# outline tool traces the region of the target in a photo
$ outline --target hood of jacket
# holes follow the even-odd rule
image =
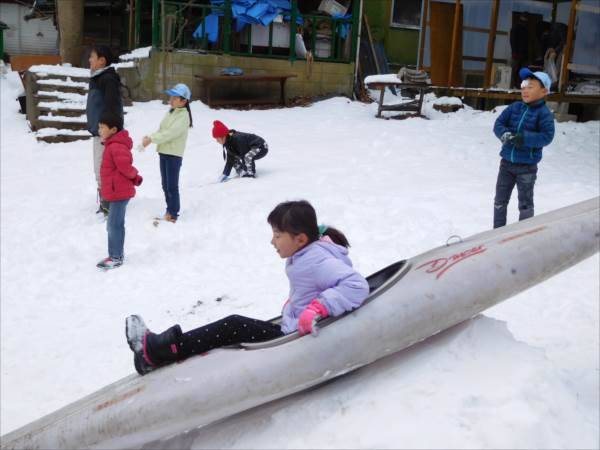
[[[133,147],[133,142],[129,135],[128,131],[124,129],[116,133],[109,138],[104,142],[105,147],[112,143],[116,143],[121,144],[125,146],[130,149]]]

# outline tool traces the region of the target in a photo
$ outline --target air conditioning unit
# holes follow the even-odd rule
[[[512,70],[511,66],[504,64],[494,64],[492,67],[492,79],[490,84],[495,88],[504,89],[510,89],[511,84],[511,80]]]

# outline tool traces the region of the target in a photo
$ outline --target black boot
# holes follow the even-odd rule
[[[160,334],[156,334],[149,331],[141,317],[136,315],[133,315],[126,318],[126,334],[127,340],[131,349],[134,353],[134,363],[136,370],[141,376],[160,367],[182,359],[179,354],[178,349],[178,343],[181,338],[182,332],[179,325],[175,325]]]

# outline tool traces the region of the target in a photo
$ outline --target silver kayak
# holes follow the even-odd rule
[[[474,316],[486,309],[549,278],[597,252],[600,246],[600,196],[592,199],[494,230],[487,231],[391,265],[368,277],[371,294],[360,308],[345,315],[320,322],[318,337],[290,335],[271,341],[219,349],[158,370],[145,376],[131,375],[6,435],[1,437],[1,449],[138,448],[147,443],[175,436],[262,404],[303,390],[397,352]]]

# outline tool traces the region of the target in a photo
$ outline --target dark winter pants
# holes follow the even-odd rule
[[[126,209],[129,199],[125,200],[108,202],[109,208],[107,219],[108,249],[108,253],[111,258],[123,259],[124,250],[125,228],[125,217]]]
[[[177,219],[180,208],[179,185],[179,175],[182,162],[182,157],[171,155],[160,154],[160,167],[162,187],[165,197],[167,207],[166,212]]]
[[[254,161],[263,158],[268,152],[268,145],[265,143],[259,147],[253,148],[244,155],[243,160],[236,160],[234,163],[234,168],[239,175],[243,170],[246,174],[254,176],[256,172],[255,163]]]
[[[507,207],[515,184],[517,185],[519,214],[519,221],[526,219],[534,215],[534,186],[537,176],[537,164],[518,164],[502,159],[500,165],[496,187],[496,192],[494,202],[494,228],[502,227],[506,224],[507,216]]]
[[[182,334],[181,340],[178,344],[178,352],[183,359],[196,354],[201,354],[215,348],[246,342],[258,342],[273,339],[283,336],[280,326],[272,323],[237,315],[232,315],[225,318],[200,327]]]

